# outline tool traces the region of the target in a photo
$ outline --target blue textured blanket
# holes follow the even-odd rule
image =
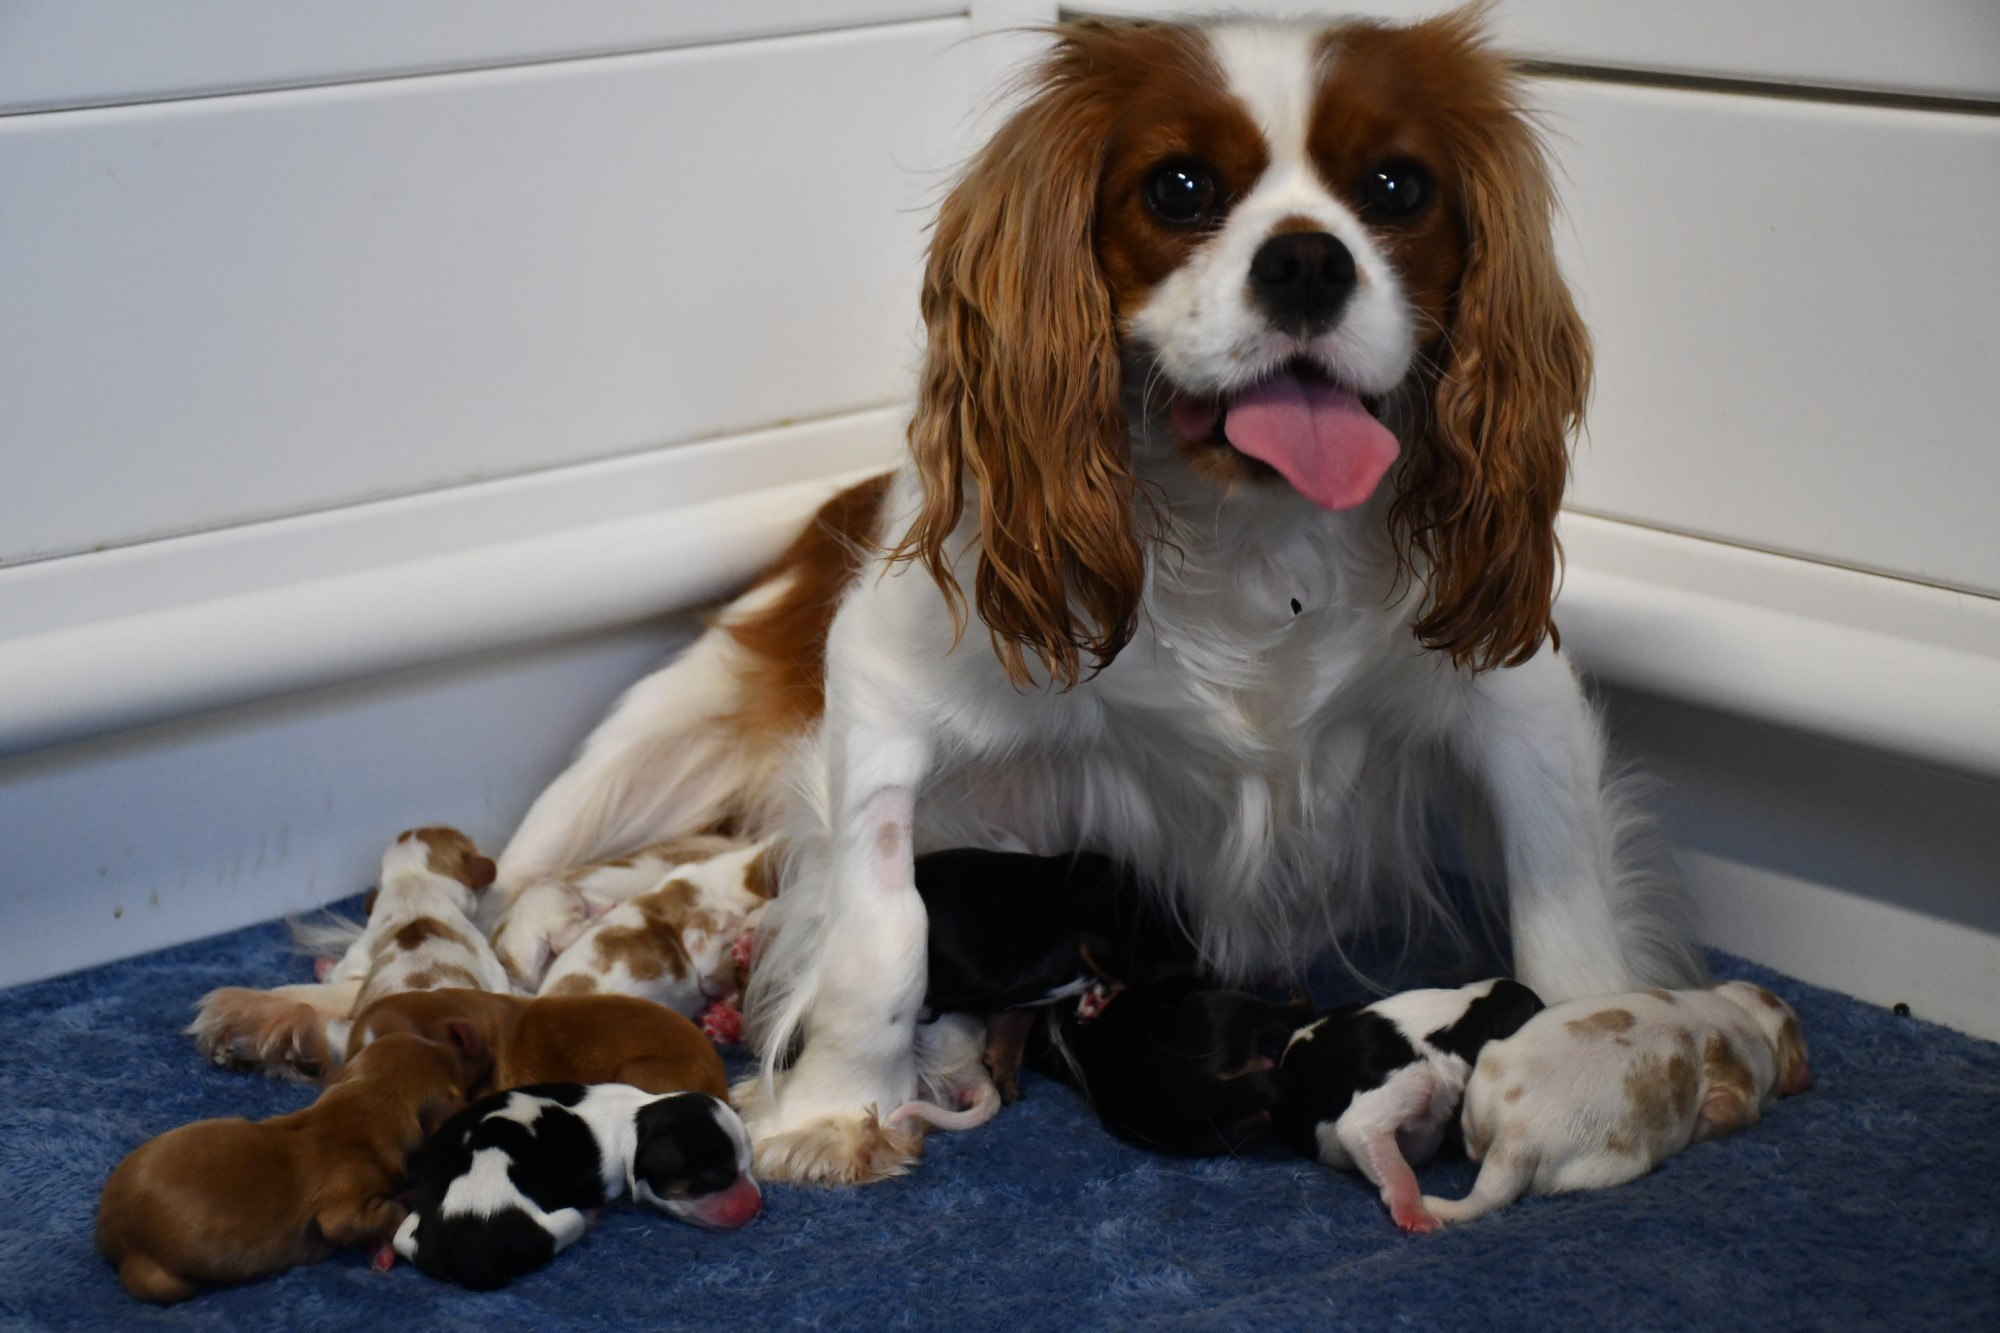
[[[623,1206],[549,1267],[500,1293],[476,1296],[433,1282],[406,1265],[378,1276],[359,1253],[158,1311],[129,1300],[90,1246],[97,1195],[110,1168],[140,1140],[195,1117],[278,1114],[309,1101],[311,1091],[203,1066],[180,1031],[193,1001],[211,986],[305,980],[309,970],[273,924],[0,994],[0,1321],[25,1327],[96,1328],[155,1326],[340,1329],[735,1328],[799,1323],[832,1328],[1087,1329],[1173,1325],[1204,1328],[2000,1328],[2000,1049],[1718,956],[1717,973],[1756,978],[1794,1003],[1804,1022],[1820,1084],[1736,1139],[1697,1147],[1635,1184],[1605,1193],[1524,1202],[1486,1220],[1425,1238],[1400,1235],[1363,1182],[1275,1152],[1198,1163],[1155,1158],[1110,1139],[1066,1088],[1029,1077],[1024,1100],[977,1133],[933,1136],[925,1162],[909,1178],[858,1190],[770,1188],[764,1215],[741,1234],[711,1235]],[[1464,1162],[1441,1162],[1420,1173],[1432,1192],[1462,1194],[1472,1174]]]

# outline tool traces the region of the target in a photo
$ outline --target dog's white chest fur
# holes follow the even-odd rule
[[[1137,634],[1109,667],[1067,693],[1011,689],[975,630],[952,652],[931,582],[907,570],[861,584],[835,627],[837,650],[859,651],[884,625],[919,626],[939,637],[943,667],[910,696],[939,740],[937,761],[917,809],[920,848],[983,844],[1049,854],[1086,846],[1132,863],[1203,920],[1214,958],[1225,967],[1248,969],[1284,961],[1366,914],[1367,893],[1327,894],[1330,882],[1369,883],[1376,867],[1418,864],[1403,844],[1439,773],[1426,738],[1447,722],[1463,684],[1455,672],[1423,669],[1389,561],[1369,548],[1380,521],[1319,513],[1288,495],[1253,495],[1181,508],[1151,554],[1147,594]]]

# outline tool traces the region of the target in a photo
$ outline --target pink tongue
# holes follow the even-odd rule
[[[1223,434],[1234,448],[1275,468],[1307,499],[1327,510],[1348,510],[1369,499],[1400,451],[1396,438],[1352,395],[1332,385],[1283,374],[1242,394],[1227,407]]]

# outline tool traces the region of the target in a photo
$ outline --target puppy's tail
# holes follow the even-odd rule
[[[364,925],[332,912],[323,912],[311,918],[294,918],[287,922],[295,950],[312,958],[340,958],[365,931]]]
[[[1449,1224],[1469,1221],[1514,1202],[1527,1192],[1534,1178],[1537,1164],[1532,1158],[1489,1154],[1470,1193],[1463,1200],[1451,1200],[1425,1195],[1421,1203],[1438,1220]]]
[[[224,1067],[257,1069],[271,1076],[306,1082],[318,1081],[332,1070],[343,1054],[335,1045],[335,1035],[344,1036],[345,1020],[359,995],[360,983],[290,985],[267,991],[228,986],[210,992],[198,1002],[195,1020],[186,1029],[205,1058]]]
[[[950,1111],[927,1101],[908,1101],[887,1116],[887,1123],[892,1126],[908,1119],[919,1119],[937,1128],[949,1131],[967,1130],[979,1127],[991,1119],[1001,1109],[1002,1099],[997,1087],[990,1079],[977,1088],[973,1102],[962,1110]]]

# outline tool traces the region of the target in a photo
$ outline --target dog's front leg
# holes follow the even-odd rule
[[[929,763],[925,745],[913,736],[883,734],[881,711],[869,710],[868,726],[838,726],[832,709],[820,758],[827,764],[828,824],[822,837],[802,840],[793,877],[765,920],[770,943],[753,967],[749,1003],[768,1070],[737,1088],[737,1099],[755,1143],[759,1173],[775,1179],[862,1182],[904,1172],[921,1150],[923,1130],[918,1124],[887,1124],[889,1114],[918,1094],[914,1028],[925,994],[927,921],[915,884],[912,829],[916,789]]]
[[[1604,790],[1604,747],[1598,723],[1566,660],[1547,646],[1521,666],[1487,671],[1472,684],[1473,707],[1462,734],[1471,768],[1482,783],[1497,824],[1504,856],[1515,973],[1549,1003],[1573,996],[1621,991],[1638,984],[1668,980],[1665,953],[1649,960],[1636,942],[1650,937],[1642,922],[1629,921],[1621,932],[1620,914],[1638,912],[1638,904],[1618,901],[1632,886],[1620,882],[1613,811]]]

